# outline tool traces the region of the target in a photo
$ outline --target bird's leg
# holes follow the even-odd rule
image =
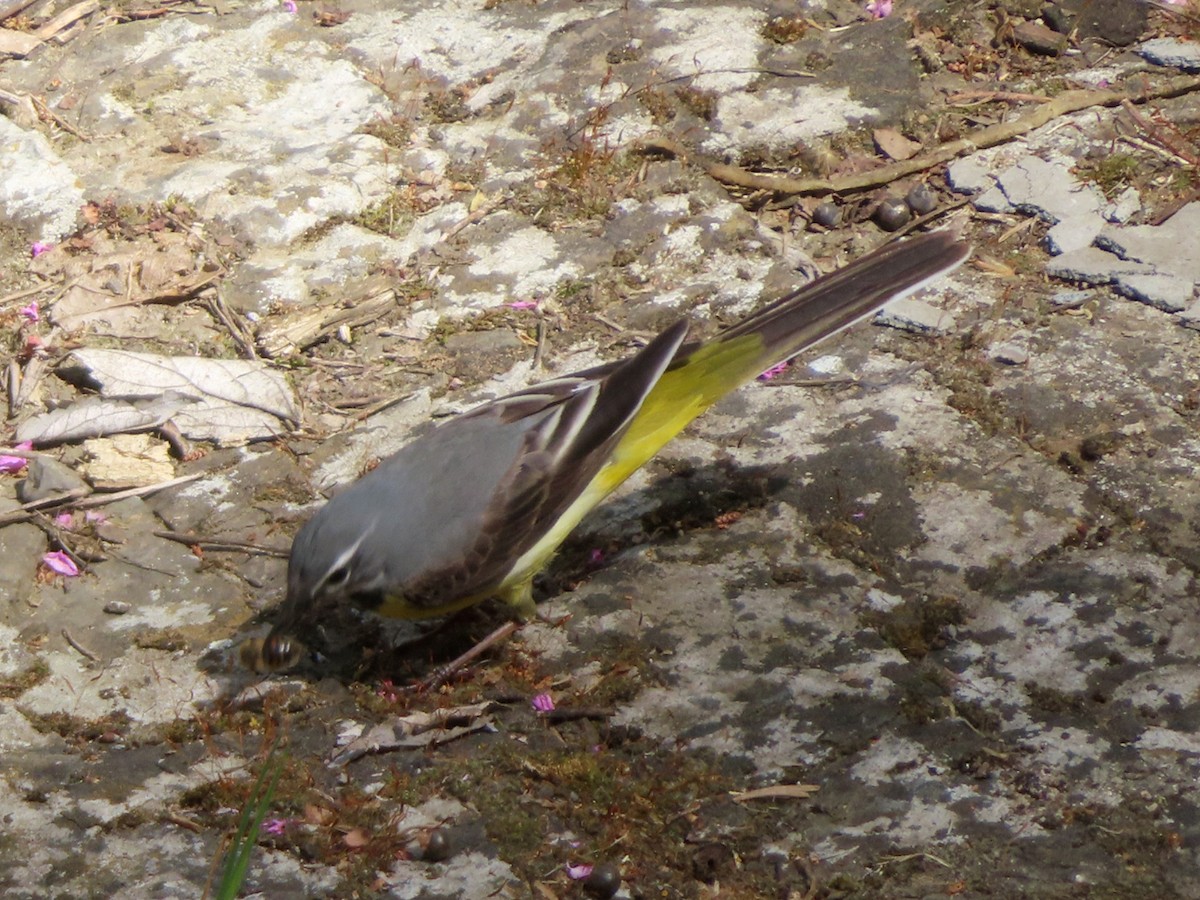
[[[508,638],[528,622],[537,619],[554,624],[538,614],[532,592],[532,577],[497,592],[497,598],[505,603],[514,620],[497,628],[460,656],[438,669],[428,677],[413,685],[412,690],[423,691],[439,687],[456,672],[496,644]]]
[[[458,657],[436,670],[429,676],[410,686],[407,690],[420,692],[435,689],[444,683],[459,670],[475,659],[492,646],[506,639],[523,626],[518,622],[510,621],[496,629]]]
[[[532,575],[522,581],[501,589],[496,596],[507,605],[512,616],[522,623],[534,620],[538,615],[532,591]]]

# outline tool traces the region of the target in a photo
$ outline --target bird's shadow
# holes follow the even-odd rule
[[[623,552],[635,547],[682,540],[687,533],[722,527],[742,512],[761,507],[790,483],[787,465],[745,466],[725,460],[703,466],[675,465],[669,473],[585,519],[534,582],[534,600],[563,599],[601,570],[620,564]],[[324,616],[319,628],[297,636],[308,648],[293,672],[350,681],[386,679],[399,684],[421,681],[464,653],[508,619],[507,607],[491,600],[432,623],[394,623],[354,610],[341,610],[332,618]],[[641,511],[622,518],[623,510]]]

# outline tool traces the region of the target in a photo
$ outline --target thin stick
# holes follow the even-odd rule
[[[227,540],[206,539],[198,536],[167,531],[155,531],[154,535],[162,538],[189,546],[197,546],[210,551],[242,552],[252,555],[270,556],[280,558],[287,558],[289,554],[287,551],[246,542]]]
[[[125,490],[109,494],[88,496],[85,488],[76,489],[60,496],[29,502],[8,513],[0,515],[0,527],[10,524],[27,521],[40,511],[72,505],[79,509],[94,508],[134,497],[146,496],[156,492],[200,479],[206,473],[196,473],[149,485]]]
[[[449,678],[492,646],[508,638],[522,626],[518,622],[507,622],[492,632],[463,654],[437,670],[428,678],[417,683],[406,689],[410,691],[422,691],[433,690],[445,683]]]
[[[69,645],[87,659],[94,662],[100,662],[100,658],[95,654],[80,644],[69,632],[65,627],[61,631],[62,637],[66,640]]]
[[[23,299],[30,296],[54,289],[60,285],[53,283],[28,288],[0,297],[0,307],[14,301]]]
[[[1200,77],[1170,79],[1163,87],[1141,93],[1085,90],[1065,91],[1021,118],[980,129],[960,139],[943,144],[930,152],[872,170],[836,179],[790,177],[753,172],[740,167],[721,163],[708,164],[705,168],[709,175],[719,181],[744,188],[782,194],[818,195],[866,190],[888,184],[908,175],[923,171],[962,155],[1003,143],[1025,134],[1062,116],[1094,107],[1108,107],[1177,97],[1200,89]],[[642,150],[683,157],[688,155],[682,146],[666,138],[651,138],[642,143]]]

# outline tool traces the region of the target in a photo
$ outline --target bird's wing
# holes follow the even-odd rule
[[[680,321],[658,336],[627,361],[537,385],[478,407],[436,430],[470,432],[481,454],[490,450],[483,442],[491,427],[526,426],[519,450],[509,467],[495,484],[470,485],[489,496],[469,535],[403,586],[402,604],[429,615],[442,608],[451,609],[496,590],[512,571],[514,561],[545,537],[563,513],[592,482],[635,417],[647,395],[670,364],[688,332],[687,321]],[[403,609],[391,609],[390,615],[406,615]],[[471,472],[460,473],[469,484]]]

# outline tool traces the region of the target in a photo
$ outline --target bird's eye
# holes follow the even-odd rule
[[[342,587],[349,581],[350,575],[350,565],[341,565],[330,572],[325,578],[324,585],[325,589],[338,589]]]

